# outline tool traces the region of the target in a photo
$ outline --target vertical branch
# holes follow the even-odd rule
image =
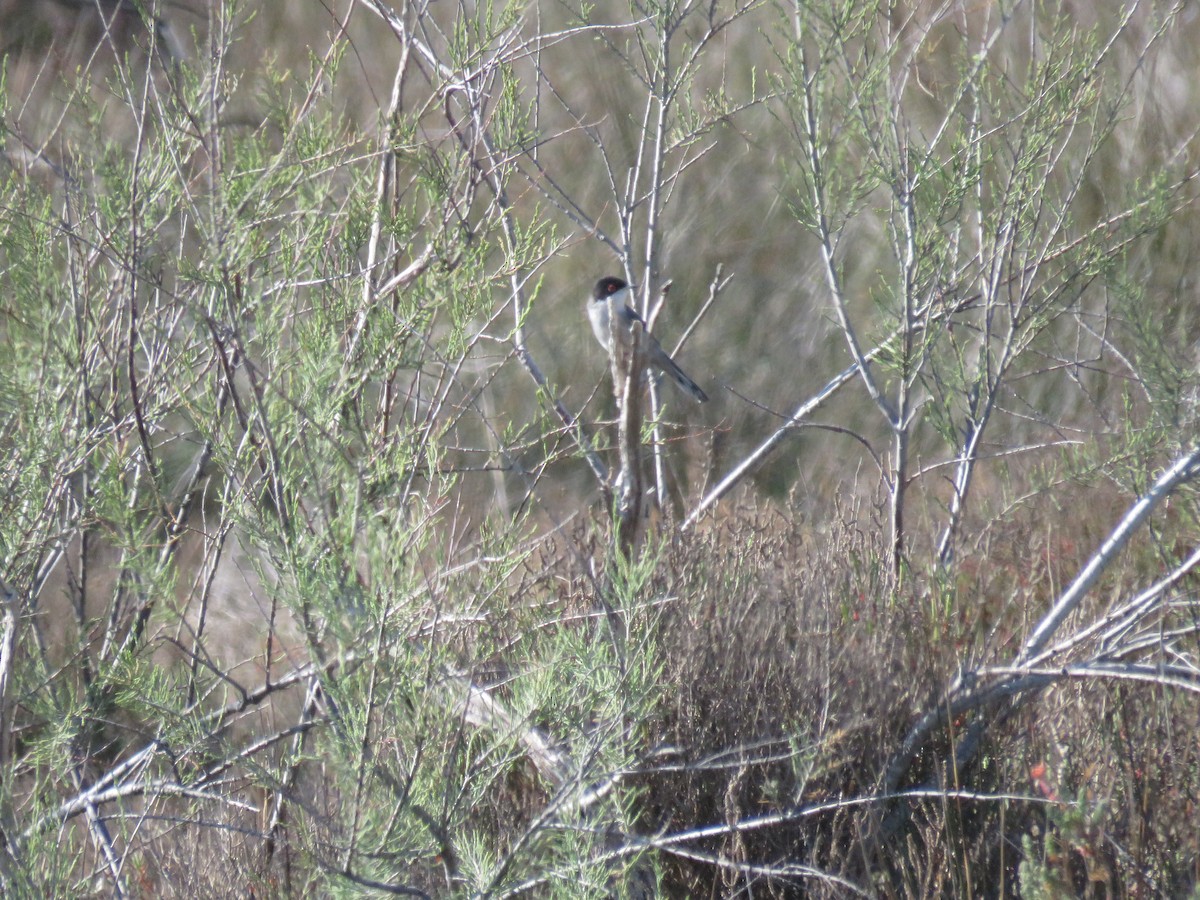
[[[915,326],[914,303],[916,259],[916,226],[912,192],[914,186],[903,142],[898,140],[896,149],[899,155],[898,184],[893,188],[902,212],[902,299],[904,319],[899,328],[902,368],[896,408],[883,392],[861,347],[855,326],[851,320],[844,288],[836,260],[837,236],[831,215],[826,166],[826,149],[822,135],[819,63],[815,68],[805,47],[801,8],[798,2],[793,17],[794,36],[800,61],[801,91],[801,121],[799,131],[808,170],[813,229],[818,240],[826,284],[846,345],[869,396],[883,416],[892,433],[893,453],[891,472],[883,473],[890,492],[891,553],[893,572],[899,572],[904,558],[904,506],[910,436],[911,400],[909,385]]]
[[[291,794],[300,769],[300,762],[304,757],[304,746],[308,732],[307,725],[315,720],[321,692],[321,680],[319,674],[313,673],[308,680],[305,696],[298,719],[298,724],[291,739],[289,757],[291,761],[285,770],[270,798],[270,807],[263,846],[264,855],[268,861],[273,859],[287,827],[288,811],[287,799]],[[351,838],[353,842],[355,832],[351,830]]]
[[[982,438],[983,430],[978,411],[981,402],[980,391],[988,382],[989,407],[993,396],[988,375],[988,359],[987,332],[986,327],[979,348],[976,362],[973,396],[969,397],[964,439],[959,454],[952,483],[953,493],[950,499],[947,523],[939,540],[937,551],[937,565],[945,569],[953,561],[958,528],[964,511],[978,446]],[[982,255],[986,245],[984,212],[985,207],[984,180],[976,177],[970,186],[974,204],[973,221],[966,231],[973,236],[984,272],[981,278],[981,291],[985,301],[985,309],[991,309],[998,272],[998,255],[993,255],[991,267],[987,267]],[[975,170],[983,171],[983,145],[980,139],[983,110],[978,90],[972,89],[968,94],[970,101],[968,114],[967,155]],[[990,315],[985,314],[984,323],[990,323]]]
[[[0,616],[0,771],[7,780],[8,776],[6,769],[9,761],[12,727],[9,698],[9,689],[15,651],[17,618],[16,613],[16,593],[6,584],[0,581],[0,605],[2,609]]]
[[[909,168],[910,160],[902,147],[901,152],[901,186],[899,194],[903,234],[902,282],[900,288],[902,293],[903,321],[901,325],[901,369],[897,392],[897,409],[893,427],[893,460],[891,510],[891,545],[893,573],[900,574],[905,552],[904,506],[908,475],[908,463],[912,409],[911,381],[915,370],[914,359],[916,331],[919,326],[915,312],[916,272],[916,219],[913,196],[914,179]]]
[[[825,162],[816,92],[819,73],[811,65],[805,48],[800,9],[798,4],[794,18],[795,38],[800,53],[801,79],[802,124],[800,134],[809,169],[812,207],[826,282],[839,324],[854,363],[868,393],[893,429],[899,424],[896,412],[877,384],[868,359],[862,350],[853,324],[850,319],[843,287],[835,259],[836,240],[829,213],[829,199],[826,194]]]
[[[642,387],[644,367],[643,328],[640,322],[634,322],[628,342],[619,338],[615,331],[622,327],[616,315],[610,317],[611,366],[614,388],[619,407],[618,444],[619,466],[613,489],[618,549],[627,560],[631,560],[635,553],[644,492],[641,465]]]
[[[408,69],[410,42],[400,35],[401,53],[393,80],[392,89],[379,148],[379,164],[375,194],[373,200],[374,210],[371,221],[370,237],[367,243],[367,260],[364,268],[361,305],[352,327],[346,355],[347,368],[355,360],[358,345],[365,331],[370,310],[375,298],[377,279],[376,273],[381,260],[380,244],[382,239],[385,211],[389,209],[396,173],[396,159],[393,147],[400,123],[400,113],[406,74]]]
[[[652,299],[658,284],[659,274],[658,258],[660,223],[662,212],[667,133],[674,96],[671,68],[671,44],[674,28],[669,11],[660,19],[658,66],[658,72],[648,73],[652,93],[658,88],[654,98],[657,109],[654,124],[652,155],[648,171],[649,185],[644,259],[644,280],[641,312],[645,321],[650,321]],[[650,395],[654,434],[652,443],[655,477],[655,495],[660,506],[665,500],[666,484],[659,416],[659,397],[656,389],[652,385]],[[650,136],[643,132],[643,142]]]

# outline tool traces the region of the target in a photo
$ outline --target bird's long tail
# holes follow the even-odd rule
[[[684,373],[665,351],[654,341],[649,349],[650,362],[667,374],[678,387],[698,402],[703,403],[709,399],[705,393],[688,375]]]

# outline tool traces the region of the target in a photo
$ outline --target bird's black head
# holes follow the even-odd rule
[[[593,291],[593,300],[602,300],[607,298],[627,287],[627,283],[619,278],[609,276],[602,278],[595,284]]]

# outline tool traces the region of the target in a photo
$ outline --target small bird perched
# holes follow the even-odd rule
[[[151,15],[153,4],[145,0],[57,0],[58,6],[84,13],[96,13],[100,14],[105,34],[115,26],[118,16],[131,17],[116,29],[127,38],[129,34],[126,30],[131,22],[142,23],[152,29],[157,40],[156,51],[162,54],[165,61],[177,67],[187,57],[184,49],[167,19]],[[163,0],[157,6],[164,7],[168,5],[168,0]],[[35,7],[36,3],[27,1],[26,5]]]
[[[645,323],[629,304],[631,288],[625,281],[615,277],[604,277],[595,284],[588,307],[588,315],[594,335],[606,352],[610,352],[610,342],[613,338],[614,330],[610,330],[610,317],[615,314],[618,318],[615,334],[617,340],[629,340],[635,322]],[[680,369],[652,335],[645,333],[643,345],[649,364],[667,374],[679,388],[699,402],[705,402],[709,399],[702,389]]]

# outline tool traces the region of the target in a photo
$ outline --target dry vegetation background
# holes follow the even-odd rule
[[[0,165],[0,588],[0,882],[5,896],[938,897],[1200,897],[1200,634],[1195,247],[1200,9],[1163,2],[652,2],[491,6],[465,2],[0,0],[4,135]],[[631,426],[582,312],[589,285],[606,273],[636,281],[659,338],[712,397],[703,407],[656,388]],[[641,446],[646,488],[612,474],[633,445]]]

